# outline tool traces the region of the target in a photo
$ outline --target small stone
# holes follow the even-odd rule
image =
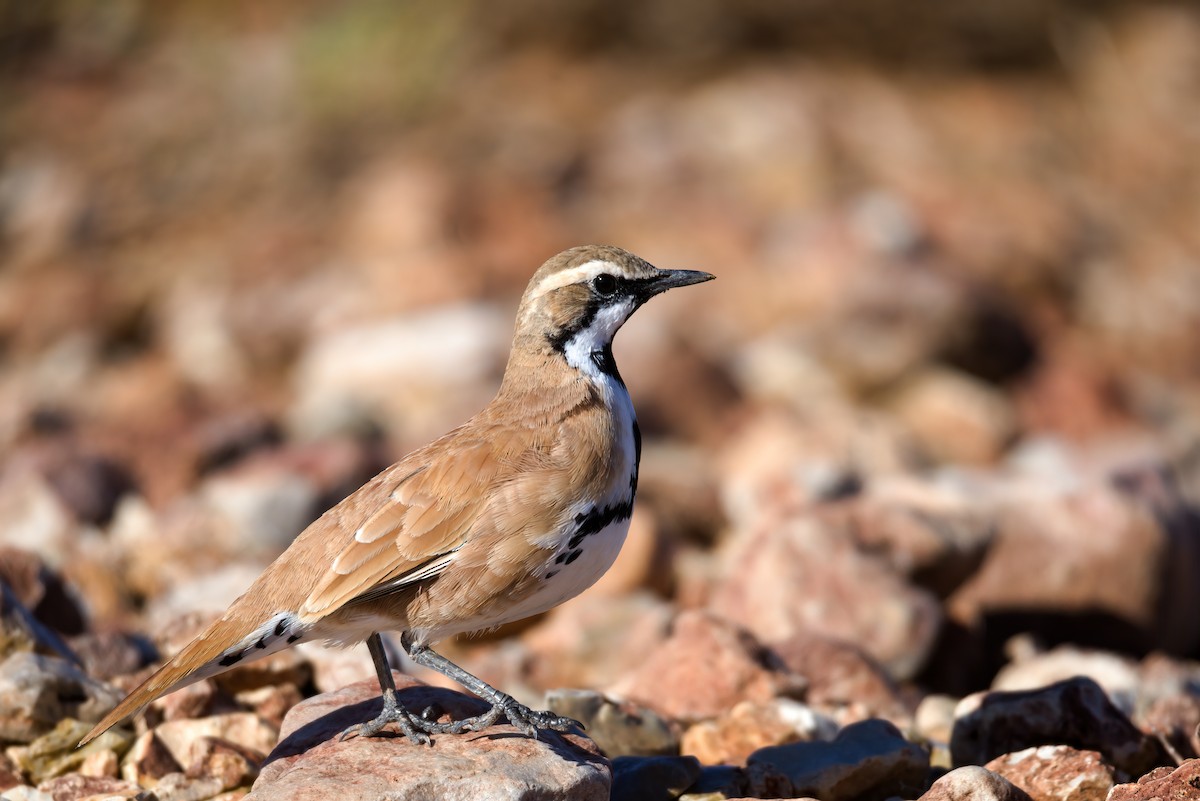
[[[153,731],[178,763],[185,766],[190,765],[206,740],[214,738],[227,741],[254,752],[265,754],[271,751],[279,739],[279,730],[252,713],[238,712],[191,720],[179,720],[164,722]]]
[[[1098,684],[1088,678],[1075,678],[1032,691],[976,693],[963,699],[957,707],[950,751],[955,765],[982,764],[1001,755],[1043,744],[1065,744],[1081,750],[1100,752],[1108,762],[1132,775],[1138,775],[1167,760],[1158,743],[1138,730],[1120,710],[1115,707]]]
[[[154,720],[169,721],[199,718],[239,711],[234,699],[227,693],[219,689],[211,679],[205,679],[154,700],[150,706],[150,710],[159,716]]]
[[[0,753],[0,792],[4,791],[23,784],[23,778],[20,770],[12,759],[6,754]]]
[[[267,686],[238,693],[235,700],[243,707],[247,707],[259,717],[276,727],[280,726],[287,712],[302,700],[303,696],[299,689],[293,683],[284,683],[274,686]]]
[[[469,798],[479,801],[533,801],[537,799],[570,799],[574,801],[604,801],[609,798],[610,775],[607,763],[590,740],[577,733],[540,732],[537,739],[521,736],[509,725],[496,725],[478,734],[435,735],[433,747],[413,745],[402,736],[340,739],[344,728],[373,718],[382,707],[377,680],[372,679],[306,700],[292,709],[285,719],[279,745],[268,758],[248,798],[254,801],[353,801],[386,798],[396,801],[422,801],[433,798]],[[425,686],[402,674],[395,674],[400,702],[416,710],[434,707],[455,718],[484,712],[485,704],[458,692]]]
[[[1103,688],[1111,701],[1128,716],[1134,710],[1140,683],[1137,664],[1129,658],[1110,653],[1068,646],[1062,646],[1049,651],[1020,656],[999,670],[992,682],[991,689],[1003,691],[1034,690],[1077,676],[1088,676]]]
[[[123,760],[121,767],[121,776],[126,780],[145,787],[153,788],[164,777],[170,774],[182,772],[182,766],[154,731],[147,731],[137,738]]]
[[[78,773],[85,776],[92,776],[118,778],[120,768],[120,760],[116,752],[110,748],[90,753],[80,762]]]
[[[697,723],[686,730],[680,747],[683,753],[695,756],[705,765],[743,765],[751,753],[763,747],[819,739],[831,739],[836,735],[837,726],[833,721],[823,717],[804,704],[789,698],[778,698],[763,702],[740,702],[727,713],[713,720]]]
[[[910,714],[896,684],[881,666],[858,646],[835,638],[801,631],[782,641],[771,643],[770,648],[788,668],[805,679],[808,685],[804,698],[809,706],[832,715],[843,725],[872,717],[884,717],[902,727],[907,724]]]
[[[78,774],[74,774],[50,779],[39,784],[37,789],[48,794],[56,801],[79,801],[90,797],[119,798],[132,798],[140,792],[140,788],[133,784],[119,779],[107,777],[86,776]]]
[[[1055,801],[1066,798],[1076,801],[1105,801],[1114,783],[1112,768],[1105,763],[1101,755],[1094,751],[1082,751],[1063,745],[1043,745],[1004,755],[986,763],[985,768],[1005,778],[1028,793],[1036,801]]]
[[[1164,739],[1177,753],[1187,758],[1194,758],[1200,755],[1200,698],[1195,695],[1178,695],[1158,698],[1137,716],[1136,723],[1142,731]]]
[[[981,380],[948,368],[926,368],[906,380],[893,396],[889,405],[894,414],[905,424],[928,455],[939,461],[963,464],[987,464],[994,461],[1009,443],[1015,431],[1015,413],[1007,397]]]
[[[765,748],[751,754],[747,761],[747,771],[753,796],[768,797],[814,796],[825,801],[880,800],[896,795],[910,797],[925,787],[929,764],[928,754],[920,747],[907,741],[893,724],[879,718],[852,724],[843,729],[832,742],[805,742]]]
[[[15,653],[0,662],[0,739],[12,742],[30,742],[50,730],[61,721],[68,718],[94,723],[121,700],[122,695],[114,688],[96,681],[65,660],[31,653]]]
[[[701,773],[700,762],[693,757],[685,756],[634,757],[624,756],[615,758],[612,762],[613,783],[611,797],[612,801],[672,801],[676,799],[695,783]]]
[[[122,729],[110,729],[82,748],[77,747],[80,739],[92,728],[90,724],[67,718],[61,721],[53,730],[26,746],[11,746],[7,752],[24,774],[36,783],[77,769],[90,755],[108,750],[119,751],[126,747],[130,739]]]
[[[206,737],[196,742],[192,749],[192,757],[185,774],[190,778],[208,777],[218,779],[223,790],[249,785],[258,775],[260,766],[265,758],[265,754],[254,752],[217,738]]]
[[[122,632],[88,632],[71,638],[69,642],[70,648],[82,663],[85,671],[89,676],[105,681],[140,670],[153,662],[157,655],[154,645],[144,638]]]
[[[203,801],[211,799],[223,790],[219,779],[211,777],[190,778],[180,773],[172,773],[162,779],[154,788],[153,795],[157,801]]]
[[[696,721],[721,715],[742,700],[765,701],[780,695],[799,695],[804,689],[804,680],[789,671],[745,630],[710,613],[687,611],[679,614],[668,639],[644,658],[641,666],[630,673],[613,688],[613,694],[639,702],[673,718],[688,721]]]
[[[587,733],[610,759],[623,756],[651,756],[674,755],[679,752],[679,736],[670,724],[649,708],[630,702],[618,702],[594,691],[584,690],[552,690],[545,695],[548,710],[581,722]]]
[[[19,652],[31,652],[71,659],[73,655],[70,649],[54,631],[40,622],[17,598],[6,582],[0,579],[0,658]]]
[[[54,797],[49,793],[38,790],[33,787],[25,785],[21,785],[12,788],[4,793],[3,797],[3,801],[55,801]]]
[[[1108,801],[1159,801],[1193,799],[1200,798],[1200,759],[1191,759],[1173,770],[1168,767],[1158,768],[1142,777],[1135,783],[1119,784],[1113,787],[1108,797]]]
[[[919,797],[919,801],[1033,801],[1027,793],[1003,777],[982,767],[972,765],[958,768],[947,773],[934,782],[928,791]]]

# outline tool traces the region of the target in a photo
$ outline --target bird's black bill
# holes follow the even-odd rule
[[[659,294],[670,289],[705,282],[716,278],[711,274],[702,271],[688,270],[662,270],[660,275],[654,278],[648,285],[649,295]]]

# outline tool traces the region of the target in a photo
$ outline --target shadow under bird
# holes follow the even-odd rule
[[[617,247],[583,245],[553,256],[533,275],[519,306],[511,353],[499,391],[490,404],[469,421],[389,467],[312,523],[214,623],[132,692],[83,739],[81,746],[161,695],[307,640],[343,645],[367,641],[385,701],[380,716],[347,729],[345,734],[374,735],[393,722],[414,743],[428,743],[430,734],[476,732],[502,719],[535,738],[539,729],[565,731],[577,724],[573,720],[530,709],[431,650],[431,643],[456,634],[484,630],[543,612],[583,592],[612,565],[627,533],[637,484],[641,442],[631,399],[614,362],[611,344],[618,329],[645,301],[667,290],[713,279],[700,271],[659,269]],[[429,720],[399,701],[379,631],[401,631],[401,644],[413,662],[441,672],[492,705],[484,714],[446,723]]]

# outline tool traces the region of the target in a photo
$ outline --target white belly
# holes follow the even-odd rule
[[[547,560],[540,577],[538,588],[508,611],[499,623],[505,623],[542,613],[578,595],[597,581],[614,563],[628,532],[630,521],[627,517],[615,521],[585,538],[574,548],[570,548],[566,542]],[[572,559],[570,555],[576,552],[578,556]]]

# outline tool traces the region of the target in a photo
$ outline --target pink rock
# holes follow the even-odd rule
[[[1179,801],[1200,799],[1200,759],[1193,759],[1185,762],[1177,768],[1160,767],[1144,775],[1135,783],[1117,784],[1108,796],[1108,801]]]
[[[322,801],[333,797],[345,801],[387,798],[397,801],[415,801],[433,798],[467,798],[491,801],[518,799],[568,799],[582,801],[607,801],[611,782],[608,764],[590,740],[578,734],[540,733],[538,739],[526,737],[507,724],[494,726],[483,732],[435,736],[432,746],[416,746],[401,735],[340,739],[344,729],[378,715],[381,703],[378,682],[368,680],[306,700],[292,709],[284,721],[279,744],[266,761],[248,799],[255,801]],[[481,713],[486,705],[461,693],[425,686],[402,674],[396,674],[401,702],[419,710],[433,705],[456,718]]]
[[[764,642],[780,642],[804,632],[850,641],[879,661],[891,675],[899,679],[911,677],[925,662],[941,623],[940,605],[932,595],[909,584],[879,558],[861,552],[837,527],[810,517],[765,515],[750,529],[742,533],[726,560],[727,572],[714,591],[710,608],[716,613],[746,627]]]
[[[679,613],[668,639],[644,657],[641,664],[612,687],[611,694],[643,704],[669,717],[689,721],[715,717],[744,700],[764,702],[778,695],[798,695],[804,687],[802,679],[789,671],[745,630],[710,613],[695,611]]]
[[[928,791],[919,797],[919,801],[1031,801],[1030,796],[1024,791],[1003,777],[980,766],[963,766],[949,772],[934,782]]]
[[[1057,801],[1068,798],[1072,801],[1105,801],[1114,783],[1113,770],[1096,751],[1082,751],[1063,745],[1042,745],[1003,755],[986,764],[985,768],[1005,778],[1026,792],[1036,801]]]

